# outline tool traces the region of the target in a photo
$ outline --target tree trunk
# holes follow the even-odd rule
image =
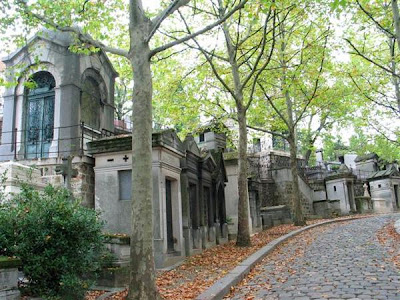
[[[238,211],[238,229],[237,240],[236,245],[243,247],[251,245],[250,237],[249,220],[248,216],[249,212],[248,201],[248,193],[247,170],[247,138],[246,113],[242,107],[238,108],[239,139],[238,156],[238,190],[239,194]]]
[[[312,146],[308,146],[311,147],[308,149],[307,150],[305,154],[305,162],[306,166],[308,166],[312,151],[311,149]]]
[[[153,225],[152,172],[152,80],[149,57],[149,48],[148,44],[144,42],[143,34],[139,34],[140,28],[134,33],[137,40],[132,43],[133,53],[135,53],[131,59],[131,64],[134,76],[134,81],[132,119],[133,126],[132,133],[132,183],[131,240],[130,256],[131,261],[130,270],[130,279],[128,299],[158,299],[157,288],[155,282],[155,272],[153,246]]]
[[[293,217],[294,225],[298,226],[302,226],[306,225],[302,210],[301,203],[301,193],[299,187],[298,177],[297,156],[297,149],[295,139],[292,132],[288,140],[290,147],[290,162],[292,177],[292,205]]]
[[[387,39],[389,40],[389,44],[391,57],[391,71],[396,74],[397,74],[396,58],[395,51],[395,44],[392,38],[390,37]],[[395,90],[395,94],[397,102],[397,108],[400,113],[400,94],[399,79],[397,76],[393,75],[392,76],[392,82]]]
[[[399,51],[400,49],[400,16],[399,11],[398,4],[397,0],[392,0],[392,5],[393,19],[395,27],[395,32],[396,40],[398,47]],[[398,82],[398,78],[396,78],[394,82],[396,90],[396,93],[398,108],[400,112],[400,97],[398,93],[399,86]],[[392,64],[395,64],[393,58],[392,60]],[[394,51],[394,46],[393,48],[393,53]],[[395,66],[394,69],[396,69]]]
[[[222,27],[224,33],[231,71],[234,83],[234,90],[239,129],[238,161],[238,191],[239,195],[238,206],[238,229],[236,246],[245,247],[251,245],[249,223],[248,191],[247,174],[247,124],[246,115],[247,111],[244,106],[243,93],[243,87],[241,83],[239,68],[237,61],[237,50],[234,45],[226,23],[224,23]],[[223,1],[219,0],[220,14],[224,11]]]

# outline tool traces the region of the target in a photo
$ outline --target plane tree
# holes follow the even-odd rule
[[[34,30],[40,25],[56,30],[70,33],[75,39],[76,43],[70,47],[72,51],[88,54],[92,52],[103,51],[115,56],[124,58],[129,67],[133,78],[132,93],[132,173],[132,177],[131,244],[130,285],[128,299],[157,299],[157,291],[155,280],[153,249],[151,153],[152,141],[152,84],[151,59],[166,53],[170,55],[172,48],[188,41],[222,24],[244,6],[247,0],[233,1],[228,8],[221,13],[218,19],[205,25],[207,18],[200,21],[202,6],[206,1],[175,0],[171,1],[161,1],[160,9],[149,13],[145,9],[141,0],[90,1],[86,0],[51,1],[39,0],[34,1],[20,0],[7,1],[1,0],[1,32],[9,31],[24,32]],[[173,32],[173,38],[165,39],[157,38],[164,23],[178,13],[187,14],[189,21],[197,25],[189,35],[183,32]],[[23,44],[25,39],[18,36],[18,41]]]

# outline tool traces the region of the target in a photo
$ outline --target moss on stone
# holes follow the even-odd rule
[[[224,160],[230,160],[237,159],[238,157],[238,153],[236,152],[225,152],[227,153],[223,153]]]
[[[0,269],[6,269],[17,268],[22,265],[21,261],[19,258],[15,258],[11,257],[0,256]]]
[[[106,243],[115,244],[126,244],[126,245],[130,244],[130,238],[129,236],[125,234],[111,233],[105,233],[104,235],[105,241]]]

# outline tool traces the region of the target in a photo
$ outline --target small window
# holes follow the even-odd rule
[[[381,188],[381,184],[378,184],[378,188]]]
[[[337,190],[335,185],[334,188],[335,193]]]
[[[199,142],[204,142],[205,141],[205,137],[204,133],[201,133],[199,136]]]
[[[119,192],[119,199],[122,200],[131,200],[132,194],[132,171],[130,170],[124,170],[122,171],[118,171]]]

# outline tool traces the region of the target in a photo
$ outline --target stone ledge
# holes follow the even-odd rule
[[[16,258],[4,257],[6,256],[0,256],[0,269],[6,269],[17,268],[21,266],[22,264],[20,259]]]
[[[353,218],[331,220],[306,226],[291,232],[279,238],[274,240],[263,247],[251,255],[243,261],[236,267],[225,276],[216,282],[209,288],[199,295],[195,300],[212,300],[223,299],[223,297],[229,293],[231,287],[238,283],[249,273],[252,268],[266,256],[270,253],[279,245],[285,241],[307,230],[324,225],[333,223],[340,222],[355,220],[365,218],[364,216],[351,217]]]

